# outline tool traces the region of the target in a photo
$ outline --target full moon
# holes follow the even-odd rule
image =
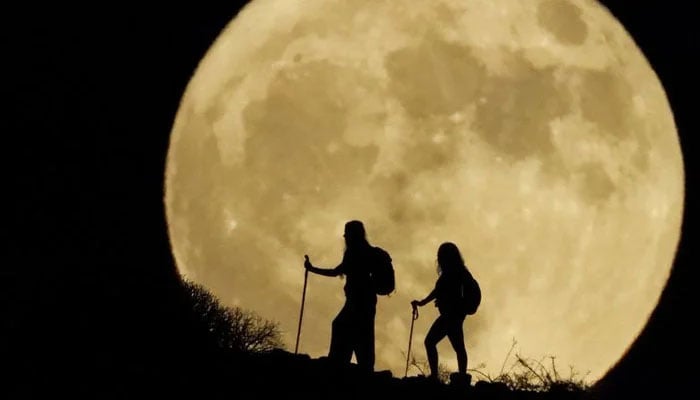
[[[464,322],[469,367],[496,376],[515,340],[518,354],[537,359],[554,355],[560,372],[572,367],[591,381],[599,379],[617,362],[645,326],[669,275],[679,239],[684,195],[684,176],[681,151],[672,112],[660,81],[634,41],[607,9],[592,0],[352,0],[305,1],[253,0],[232,19],[202,59],[186,89],[173,125],[167,162],[165,203],[173,253],[182,276],[208,287],[225,305],[242,307],[279,323],[288,348],[294,348],[304,278],[303,255],[308,254],[315,265],[334,268],[343,257],[343,223],[354,218],[364,221],[370,242],[387,250],[393,258],[397,281],[395,294],[379,297],[376,320],[376,370],[389,369],[403,377],[411,318],[410,300],[428,295],[437,278],[435,255],[440,242],[456,242],[484,294],[480,310]],[[328,353],[331,322],[344,302],[342,278],[309,276],[299,351],[318,358]],[[424,306],[413,330],[413,356],[426,359],[422,341],[438,311]],[[457,361],[447,339],[439,344],[440,362],[454,372]]]

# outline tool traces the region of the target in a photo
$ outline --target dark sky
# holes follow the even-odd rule
[[[174,279],[162,203],[162,179],[170,129],[185,85],[212,41],[244,2],[213,6],[198,2],[162,8],[76,9],[17,9],[5,17],[12,22],[3,38],[3,63],[6,70],[3,94],[10,104],[3,130],[3,161],[10,188],[3,192],[9,200],[7,237],[9,245],[1,271],[3,321],[1,358],[20,364],[16,373],[30,372],[41,379],[71,360],[87,363],[107,360],[120,347],[109,340],[140,337],[127,328],[115,334],[115,320],[129,321],[129,326],[147,322],[155,333],[158,326],[145,310],[161,310]],[[689,2],[648,1],[603,1],[632,35],[659,75],[674,111],[684,153],[686,174],[686,220],[678,256],[665,292],[649,324],[629,354],[608,377],[612,385],[624,394],[642,394],[659,389],[660,381],[690,386],[691,370],[683,366],[686,361],[693,367],[698,346],[689,327],[696,310],[689,314],[696,257],[692,247],[696,226],[687,222],[696,211],[695,154],[691,153],[690,138],[698,127],[693,108],[697,82],[698,31]]]

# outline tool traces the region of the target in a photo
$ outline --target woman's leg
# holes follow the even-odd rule
[[[434,322],[428,332],[424,341],[425,346],[431,373],[431,377],[438,378],[438,355],[436,346],[447,334],[447,326],[445,318],[441,314]]]
[[[367,372],[373,372],[375,361],[375,333],[374,329],[375,317],[375,310],[372,306],[358,311],[355,329],[355,342],[354,351],[358,365],[363,370]]]
[[[467,354],[464,341],[463,326],[464,318],[458,318],[450,320],[449,324],[447,335],[450,342],[457,356],[458,368],[459,373],[466,374],[467,368]]]
[[[328,358],[339,363],[348,363],[351,361],[353,348],[351,341],[352,317],[348,306],[346,304],[332,322],[331,340]]]

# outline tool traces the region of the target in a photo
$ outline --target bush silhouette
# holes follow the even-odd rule
[[[188,296],[189,306],[194,315],[194,323],[204,330],[206,335],[216,348],[223,350],[227,350],[238,353],[261,353],[283,348],[280,329],[277,323],[263,318],[254,312],[237,307],[229,307],[222,305],[216,297],[203,286],[190,281],[184,281],[184,286]]]
[[[587,375],[581,375],[569,366],[569,377],[562,376],[555,366],[555,357],[551,356],[540,359],[527,358],[515,353],[515,360],[506,368],[507,363],[510,358],[517,343],[514,339],[504,361],[499,374],[493,377],[479,370],[485,365],[481,365],[468,371],[474,373],[486,382],[503,384],[511,390],[520,391],[543,392],[564,392],[581,393],[590,390],[590,384],[586,379]]]
[[[429,365],[427,359],[422,357],[418,357],[411,355],[409,363],[409,371],[413,370],[417,370],[419,372],[419,376],[429,376],[430,372]],[[450,376],[450,370],[442,363],[438,363],[438,380],[443,383],[448,383]]]

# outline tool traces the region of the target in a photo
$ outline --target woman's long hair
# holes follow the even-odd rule
[[[457,246],[451,242],[444,242],[439,247],[437,254],[437,262],[438,274],[442,274],[444,272],[468,272],[468,270],[461,254]]]
[[[353,220],[345,223],[344,235],[346,246],[345,251],[351,250],[362,249],[369,246],[366,236],[366,232],[364,226],[362,222],[358,220]]]
[[[345,241],[344,260],[346,255],[351,254],[357,255],[360,252],[370,247],[370,245],[366,237],[366,233],[363,222],[356,220],[352,220],[345,224],[344,235]],[[340,277],[341,279],[345,276],[341,273]]]

